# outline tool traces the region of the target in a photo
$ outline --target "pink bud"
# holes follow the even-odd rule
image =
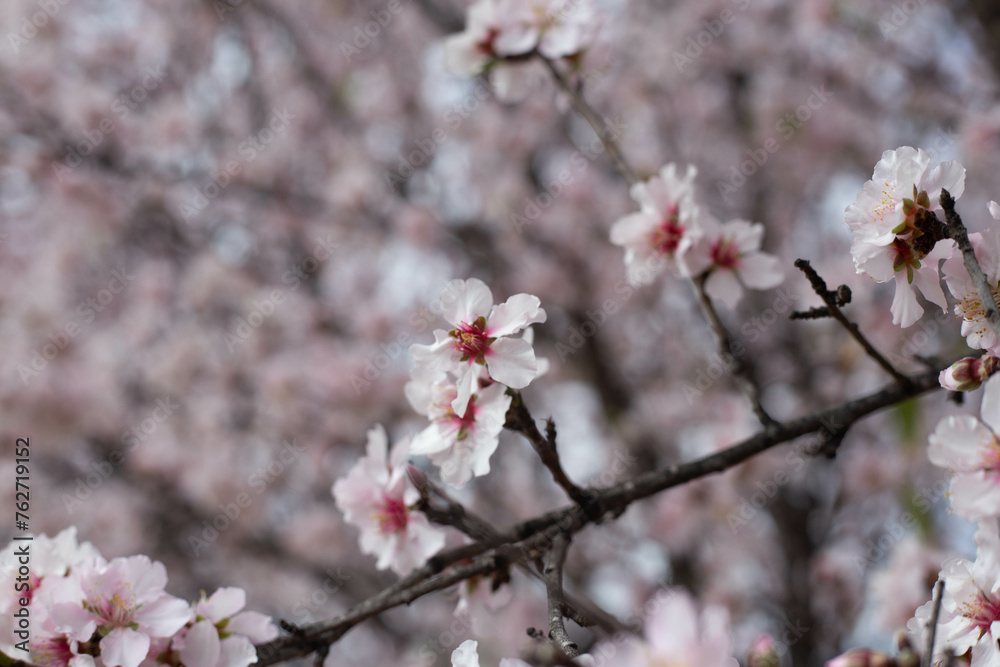
[[[953,391],[971,391],[976,389],[1000,368],[1000,358],[987,354],[980,357],[966,357],[956,362],[949,368],[941,372],[939,380],[942,387]]]
[[[425,496],[427,492],[427,480],[425,474],[416,466],[412,463],[407,463],[406,470],[406,474],[411,482],[421,494],[421,496]]]
[[[763,634],[752,644],[748,652],[747,659],[747,667],[780,667],[780,657],[778,653],[776,644],[771,636],[767,634]]]

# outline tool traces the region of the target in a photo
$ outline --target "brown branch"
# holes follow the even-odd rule
[[[833,434],[845,429],[863,417],[889,406],[939,388],[938,374],[941,369],[936,368],[911,377],[907,383],[895,383],[881,390],[830,409],[779,424],[770,431],[759,433],[727,449],[695,461],[645,473],[632,480],[596,491],[595,495],[605,511],[600,517],[592,517],[578,504],[552,511],[522,523],[505,532],[509,542],[502,545],[480,542],[439,554],[405,578],[333,620],[304,627],[302,637],[283,637],[258,647],[259,667],[263,667],[309,654],[319,642],[333,643],[356,624],[390,608],[409,603],[425,594],[446,588],[470,577],[485,575],[516,563],[536,559],[548,552],[559,535],[572,535],[588,525],[619,516],[630,504],[686,482],[728,469],[768,449],[814,432]],[[452,565],[467,558],[474,558],[473,562],[456,566]]]
[[[978,262],[966,229],[959,214],[955,211],[955,200],[947,190],[941,189],[940,202],[945,214],[947,236],[955,241],[962,254],[965,267],[976,287],[982,306],[986,320],[1000,342],[1000,312],[993,294],[992,287]]]
[[[607,128],[607,125],[600,116],[586,101],[581,92],[580,87],[574,86],[567,77],[552,60],[539,56],[551,73],[559,86],[568,96],[573,107],[588,123],[603,144],[613,165],[631,186],[639,182],[637,175],[625,159],[621,150]]]
[[[727,330],[705,290],[705,284],[708,274],[691,280],[701,308],[716,337],[720,354],[733,358],[732,374],[734,381],[739,389],[746,397],[759,421],[767,429],[779,425],[767,412],[761,404],[760,395],[760,390],[753,376],[752,369],[745,359],[743,354],[737,354]]]
[[[566,631],[563,618],[565,602],[565,595],[562,582],[563,576],[563,568],[570,541],[567,535],[563,534],[556,537],[554,541],[545,564],[544,573],[548,603],[549,636],[565,654],[572,658],[579,655],[578,647],[570,638]]]
[[[525,405],[519,392],[514,392],[510,407],[507,413],[505,427],[522,434],[527,438],[545,466],[550,472],[554,480],[572,500],[582,506],[589,508],[593,506],[594,496],[592,492],[576,485],[568,476],[561,465],[556,446],[556,435],[554,422],[550,419],[547,424],[545,437],[541,434],[532,416]]]
[[[812,267],[809,261],[799,258],[793,264],[804,273],[817,295],[823,299],[830,316],[837,320],[864,349],[868,355],[875,361],[899,383],[909,383],[909,378],[896,369],[882,354],[878,352],[862,333],[857,325],[848,320],[840,309],[841,290],[833,291],[828,289],[826,283]]]

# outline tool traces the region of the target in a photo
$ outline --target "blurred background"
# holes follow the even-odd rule
[[[170,592],[191,598],[225,584],[247,588],[250,607],[299,623],[332,617],[396,579],[363,554],[333,503],[329,487],[363,454],[366,430],[381,421],[396,440],[426,425],[403,399],[412,342],[429,342],[437,321],[429,308],[450,278],[481,277],[500,301],[519,291],[539,295],[550,319],[536,329],[536,345],[553,369],[525,392],[535,417],[554,416],[567,469],[577,481],[607,486],[651,467],[703,456],[751,433],[756,422],[725,373],[689,287],[667,276],[637,291],[626,286],[621,249],[608,243],[608,228],[635,206],[589,130],[540,68],[516,101],[497,99],[486,81],[457,79],[443,68],[441,39],[463,27],[466,4],[456,0],[317,1],[241,0],[5,0],[0,6],[0,278],[2,480],[12,480],[14,438],[32,438],[32,527],[51,535],[72,524],[107,557],[144,553],[167,564]],[[621,130],[620,146],[643,178],[670,162],[696,164],[702,204],[721,219],[746,218],[766,225],[765,249],[780,256],[788,272],[783,288],[751,295],[723,317],[758,369],[770,413],[786,419],[875,390],[888,380],[843,331],[828,321],[788,322],[787,312],[818,303],[791,261],[808,258],[832,286],[845,282],[855,291],[849,314],[901,368],[920,370],[916,355],[960,356],[959,322],[930,308],[921,322],[901,333],[888,314],[893,288],[855,276],[843,214],[884,150],[908,144],[926,149],[935,160],[960,159],[969,171],[959,209],[973,232],[989,224],[986,201],[1000,197],[1000,10],[991,2],[810,0],[598,1],[605,23],[582,63],[586,98]],[[952,406],[940,392],[868,419],[850,431],[835,460],[814,456],[808,439],[778,448],[730,472],[667,492],[576,538],[567,568],[569,585],[626,619],[663,585],[682,585],[732,613],[738,657],[761,631],[775,634],[790,665],[815,665],[856,644],[885,648],[928,594],[944,554],[972,554],[971,525],[949,514],[943,473],[926,462],[926,434]],[[457,592],[439,593],[361,625],[332,647],[328,665],[443,665],[463,639],[478,638],[485,665],[518,653],[528,627],[545,625],[544,589],[515,573],[510,599],[476,604],[471,616],[454,617]],[[504,433],[490,473],[456,495],[502,527],[566,502],[521,436]],[[234,519],[232,505],[242,493],[251,500]],[[592,636],[572,627],[584,648]],[[569,184],[549,185],[568,169]]]

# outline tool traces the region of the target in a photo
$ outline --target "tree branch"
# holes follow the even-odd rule
[[[933,662],[933,653],[936,637],[937,628],[943,596],[945,583],[943,579],[939,579],[935,585],[932,599],[933,603],[933,610],[928,629],[929,630],[927,642],[924,655],[921,662],[921,667],[930,667]]]
[[[566,631],[563,618],[564,609],[563,568],[570,541],[568,535],[562,534],[555,538],[547,559],[544,570],[548,603],[549,636],[565,654],[572,658],[579,655],[578,647],[570,638]]]
[[[955,201],[947,190],[941,189],[940,202],[945,214],[946,224],[945,228],[950,238],[954,240],[962,253],[965,267],[976,287],[982,306],[985,318],[999,341],[1000,339],[1000,313],[993,293],[993,289],[978,262],[966,229],[959,214],[955,211]]]
[[[898,382],[905,383],[911,380],[895,368],[884,356],[880,354],[861,332],[857,325],[849,321],[840,309],[841,305],[850,301],[850,292],[843,293],[844,285],[836,291],[829,290],[826,283],[812,267],[809,261],[801,258],[794,261],[794,266],[804,273],[816,293],[826,304],[826,309],[829,315],[838,321],[848,332],[864,349],[868,355],[875,361]]]

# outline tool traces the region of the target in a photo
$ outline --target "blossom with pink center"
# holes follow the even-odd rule
[[[277,629],[268,616],[257,612],[241,611],[245,605],[245,592],[239,588],[232,587],[219,589],[209,598],[203,597],[192,606],[196,621],[173,637],[172,647],[179,655],[185,667],[245,667],[257,661],[255,645],[277,638]]]
[[[891,309],[894,323],[906,328],[915,323],[923,312],[914,290],[919,290],[925,298],[946,310],[947,302],[938,280],[938,263],[950,256],[954,243],[948,240],[933,241],[925,224],[927,218],[940,209],[940,192],[945,188],[956,200],[964,192],[965,170],[958,162],[949,161],[930,169],[930,156],[922,150],[908,147],[885,151],[875,167],[872,179],[866,182],[856,199],[845,211],[845,221],[853,235],[852,254],[858,274],[871,276],[877,282],[896,281],[896,291]]]
[[[80,642],[89,641],[97,631],[101,637],[99,646],[102,662],[108,667],[137,667],[147,656],[153,639],[171,637],[191,619],[191,610],[186,602],[165,592],[167,577],[163,563],[151,561],[147,556],[140,555],[126,558],[116,558],[108,563],[82,568],[78,582],[80,601],[75,603],[64,602],[53,605],[52,614],[57,630]]]
[[[332,493],[347,522],[361,529],[360,544],[362,552],[377,556],[377,569],[391,568],[401,576],[420,565],[445,546],[445,534],[442,529],[431,525],[425,514],[411,507],[420,499],[420,493],[406,473],[408,449],[407,440],[396,443],[389,455],[387,435],[383,426],[379,425],[368,432],[367,455],[359,460],[345,478],[339,480],[333,485]]]
[[[697,168],[689,164],[684,175],[679,175],[677,165],[671,163],[663,167],[658,175],[631,187],[630,195],[640,206],[640,210],[617,220],[610,230],[610,242],[625,248],[625,260],[628,282],[633,285],[649,284],[665,267],[686,276],[686,268],[680,261],[700,233],[701,223],[701,211],[694,198],[694,180],[697,174]]]
[[[546,314],[537,297],[529,294],[515,294],[502,304],[494,305],[492,292],[481,280],[473,279],[451,281],[441,294],[442,314],[453,327],[450,331],[434,330],[435,342],[429,345],[413,344],[409,350],[417,363],[414,378],[428,378],[432,381],[442,374],[451,373],[456,377],[457,392],[452,404],[455,414],[464,415],[471,396],[478,391],[481,376],[515,389],[525,388],[538,374],[539,366],[531,343],[524,339],[511,337],[532,324],[546,322]],[[488,374],[480,376],[484,366]]]
[[[950,651],[959,657],[965,656],[972,661],[970,667],[994,667],[1000,663],[1000,536],[996,519],[981,522],[976,533],[977,555],[975,562],[957,558],[943,562],[939,578],[945,580],[932,664],[943,665],[945,651]],[[914,646],[925,646],[929,622],[933,613],[934,601],[928,601],[918,609],[907,625]]]
[[[464,414],[459,415],[453,407],[459,389],[444,376],[429,385],[419,380],[411,381],[406,388],[407,398],[416,411],[427,416],[432,423],[412,439],[410,453],[416,455],[428,455],[433,463],[440,468],[442,481],[461,488],[474,476],[486,475],[490,469],[489,460],[499,444],[499,435],[503,428],[511,399],[503,385],[494,382],[470,396]]]
[[[578,54],[592,44],[600,27],[601,21],[591,0],[478,0],[469,9],[465,28],[463,32],[447,37],[444,44],[445,62],[448,69],[457,75],[465,77],[477,76],[493,66],[505,66],[504,59],[524,56],[534,51],[549,59],[557,59]]]
[[[632,638],[623,646],[617,646],[615,663],[632,667],[654,667],[665,664],[694,665],[701,667],[738,667],[739,663],[732,655],[732,639],[728,612],[723,607],[709,606],[700,612],[690,594],[681,589],[672,589],[663,592],[646,606],[654,608],[645,625],[645,642]],[[599,645],[592,653],[599,656],[603,651]]]
[[[744,287],[754,289],[769,289],[779,285],[784,277],[778,258],[760,250],[764,229],[762,224],[739,220],[735,220],[720,224],[707,216],[702,222],[703,228],[702,234],[695,240],[683,260],[689,275],[699,276],[707,273],[704,290],[711,297],[733,307],[737,304],[743,293]]]
[[[995,354],[1000,353],[1000,343],[985,317],[985,311],[977,289],[965,267],[961,253],[957,253],[944,263],[942,270],[946,285],[957,301],[953,312],[963,319],[961,331],[970,347],[986,350]],[[968,235],[978,262],[990,286],[995,301],[1000,302],[1000,233],[995,229],[989,229],[984,232]]]
[[[934,465],[953,471],[950,496],[955,512],[974,521],[1000,515],[1000,416],[1000,377],[995,377],[986,382],[981,405],[981,420],[969,415],[952,415],[939,422],[934,432],[930,437],[929,458]]]

